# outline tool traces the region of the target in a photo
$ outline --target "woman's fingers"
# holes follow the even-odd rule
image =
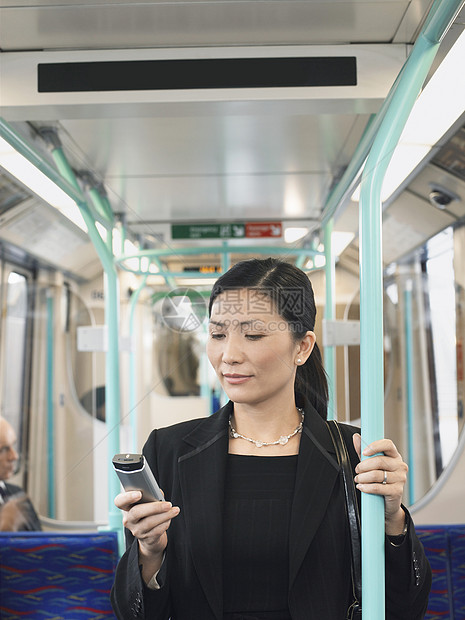
[[[360,449],[365,458],[355,468],[356,475],[354,479],[358,489],[364,493],[384,496],[386,517],[387,521],[394,515],[398,513],[401,504],[404,488],[407,478],[408,466],[403,460],[395,445],[391,440],[383,439],[375,441],[361,450],[361,437],[354,436],[354,447],[360,455]]]
[[[126,520],[133,528],[143,523],[143,530],[149,530],[157,526],[161,523],[170,519],[177,514],[175,508],[179,511],[178,507],[173,507],[171,503],[166,501],[160,502],[152,502],[133,505],[124,515],[123,520]]]
[[[142,494],[141,491],[131,491],[127,492],[123,492],[119,494],[115,497],[114,502],[117,507],[122,510],[128,511],[132,506],[142,498]]]
[[[383,439],[377,440],[368,445],[364,447],[362,454],[365,456],[371,456],[377,453],[384,453],[384,455],[392,457],[401,457],[394,443],[389,439]]]
[[[173,507],[170,501],[160,501],[137,504],[142,495],[140,491],[121,492],[114,500],[116,506],[123,511],[123,524],[136,538],[145,540],[152,539],[155,544],[169,527],[172,519],[178,515],[180,511],[179,507]]]
[[[402,493],[404,485],[406,481],[406,473],[402,470],[397,470],[393,471],[387,470],[380,470],[376,469],[360,474],[358,472],[354,479],[360,491],[375,493],[385,495]]]

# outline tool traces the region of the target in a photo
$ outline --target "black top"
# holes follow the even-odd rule
[[[224,613],[255,614],[257,618],[274,618],[285,619],[288,615],[289,526],[297,464],[297,455],[270,457],[229,455],[228,459],[225,486],[223,553],[223,573]]]

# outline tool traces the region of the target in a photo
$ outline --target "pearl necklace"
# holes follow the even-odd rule
[[[304,417],[303,408],[297,408],[297,409],[301,415],[301,420],[299,424],[293,432],[286,436],[281,435],[278,440],[271,442],[266,442],[257,440],[244,436],[236,431],[233,427],[231,423],[231,417],[229,420],[229,425],[230,437],[235,439],[239,438],[247,441],[254,444],[258,449],[264,446],[281,445],[286,445],[291,438],[301,432],[303,427]]]

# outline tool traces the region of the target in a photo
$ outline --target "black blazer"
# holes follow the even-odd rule
[[[222,537],[226,535],[222,527],[222,514],[225,473],[228,449],[228,421],[234,405],[230,402],[211,417],[182,423],[152,432],[144,448],[144,453],[167,499],[181,508],[181,513],[171,522],[165,560],[158,577],[162,589],[150,591],[143,582],[138,565],[137,542],[128,536],[128,548],[118,564],[111,599],[116,615],[121,620],[133,618],[161,620],[219,620],[223,618],[222,604]],[[304,428],[301,437],[291,518],[289,542],[289,610],[293,620],[343,620],[351,598],[350,553],[341,476],[329,432],[324,421],[310,405],[306,404]],[[413,525],[409,525],[409,531],[402,545],[395,547],[386,538],[386,617],[390,620],[416,620],[422,618],[426,609],[431,580],[431,572],[421,544],[416,536]],[[349,437],[358,429],[342,424],[353,464],[359,461]]]
[[[21,487],[2,481],[5,486],[4,499],[5,502],[12,498],[22,499],[20,507],[22,513],[25,519],[26,523],[22,524],[20,528],[21,531],[41,531],[42,529],[40,521],[31,501],[25,494]]]

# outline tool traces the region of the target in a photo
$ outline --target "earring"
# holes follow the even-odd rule
[[[299,357],[297,360],[298,365],[299,364],[303,363],[302,362],[302,361]]]

